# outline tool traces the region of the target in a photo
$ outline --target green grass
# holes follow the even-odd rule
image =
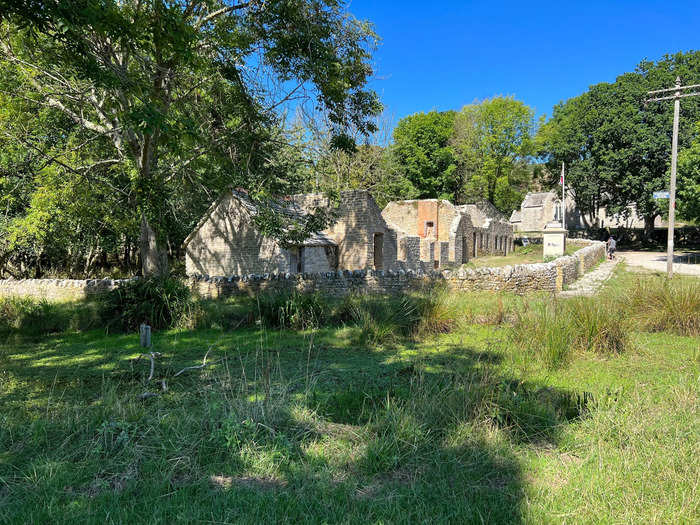
[[[623,353],[577,351],[557,370],[514,342],[509,319],[522,307],[537,309],[548,297],[471,294],[433,303],[435,320],[459,317],[449,333],[410,334],[373,345],[359,337],[356,323],[297,331],[250,325],[231,331],[226,317],[245,318],[240,302],[205,305],[218,328],[154,332],[154,351],[161,352],[149,383],[149,358],[133,361],[140,353],[137,334],[106,335],[100,330],[29,338],[13,332],[0,347],[0,523],[275,523],[559,523],[563,522],[688,523],[699,519],[698,468],[700,338],[631,328],[629,348]],[[612,297],[631,292],[638,277],[621,270],[604,290]],[[199,365],[208,351],[208,366],[174,375],[185,367]],[[160,395],[141,400],[146,391]]]
[[[509,254],[505,256],[501,255],[496,255],[482,256],[472,259],[463,266],[467,268],[499,267],[511,265],[539,263],[543,262],[543,246],[540,244],[533,244],[526,246],[518,246]],[[573,243],[568,243],[565,252],[566,255],[571,255],[585,246]]]

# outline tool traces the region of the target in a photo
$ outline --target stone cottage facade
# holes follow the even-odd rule
[[[483,255],[506,255],[512,251],[514,242],[513,228],[507,217],[488,201],[478,203],[458,206],[458,210],[469,217],[474,228],[470,245],[472,250],[471,256],[476,257]]]
[[[510,222],[514,230],[520,232],[533,232],[540,231],[546,228],[548,224],[561,223],[561,195],[553,191],[543,192],[528,193],[521,204],[520,210],[513,211],[510,218]],[[644,228],[644,219],[639,215],[634,207],[630,205],[627,216],[608,214],[605,207],[600,207],[592,220],[577,207],[574,199],[567,195],[565,203],[566,228],[572,230],[580,230],[593,227],[602,228]],[[662,227],[661,217],[656,217],[655,227]]]
[[[258,209],[243,192],[229,190],[215,202],[185,241],[186,271],[188,275],[224,276],[275,273],[313,273],[339,270],[372,269],[390,269],[396,264],[396,233],[387,226],[376,203],[368,192],[359,190],[342,192],[339,204],[334,207],[328,198],[319,194],[296,195],[290,198],[279,211],[291,217],[299,217],[320,206],[332,207],[336,220],[328,229],[318,232],[298,246],[283,247],[276,239],[263,236],[255,227],[254,218]]]

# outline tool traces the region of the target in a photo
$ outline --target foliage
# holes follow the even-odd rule
[[[677,208],[680,219],[700,224],[700,123],[698,123],[696,130],[696,137],[690,146],[684,150],[680,152],[678,162],[677,199]]]
[[[439,198],[452,199],[458,187],[455,175],[456,164],[453,152],[449,145],[449,140],[453,133],[455,116],[454,111],[442,112],[432,111],[428,113],[418,113],[405,117],[399,121],[393,133],[394,144],[392,150],[392,161],[417,190],[419,198]]]
[[[173,328],[188,321],[195,312],[197,305],[193,299],[190,290],[185,283],[176,278],[151,277],[131,280],[122,283],[114,289],[100,296],[101,308],[101,314],[108,330],[124,331],[125,332],[138,330],[140,324],[145,323],[156,329],[162,329]]]
[[[700,84],[700,52],[690,52],[664,56],[659,62],[643,60],[633,72],[620,75],[614,83],[603,83],[592,86],[586,93],[555,106],[552,117],[539,131],[537,139],[540,154],[547,160],[552,184],[559,173],[562,161],[567,165],[567,184],[574,195],[578,207],[594,219],[599,207],[605,206],[608,213],[628,214],[630,205],[644,218],[648,235],[653,227],[654,218],[663,213],[663,207],[651,197],[654,191],[666,189],[671,147],[673,104],[667,101],[645,104],[648,91],[672,87],[676,77],[680,76],[684,84]],[[679,148],[687,148],[695,135],[695,124],[700,118],[700,101],[690,98],[683,100],[680,124]]]
[[[455,116],[455,130],[450,142],[457,158],[457,175],[461,185],[459,202],[487,200],[495,205],[501,211],[508,213],[519,206],[530,182],[530,174],[528,164],[533,151],[534,111],[522,102],[510,97],[496,97],[466,106]]]
[[[127,225],[119,227],[120,234],[138,235],[143,271],[166,274],[165,249],[179,246],[187,230],[218,193],[228,186],[245,186],[254,200],[264,205],[294,190],[299,181],[286,176],[300,161],[285,134],[278,111],[292,100],[324,110],[334,136],[343,138],[349,126],[366,135],[376,129],[372,119],[381,109],[376,94],[365,87],[372,72],[370,61],[376,38],[369,24],[349,16],[342,2],[319,0],[292,2],[251,2],[236,4],[219,1],[166,2],[82,2],[70,8],[66,3],[3,0],[0,7],[5,16],[0,27],[0,80],[3,106],[9,107],[0,117],[3,138],[36,154],[37,159],[28,166],[33,178],[49,165],[61,175],[79,177],[88,201],[97,201],[106,188],[118,194],[115,199],[127,213]],[[265,234],[282,237],[287,230],[283,214],[266,213],[256,219]],[[317,227],[320,218],[312,214],[308,224],[297,225],[290,234],[304,236]],[[58,128],[48,127],[54,143],[45,140],[43,121],[59,119]],[[64,216],[72,211],[60,209],[55,214]]]

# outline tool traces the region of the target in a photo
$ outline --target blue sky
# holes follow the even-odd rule
[[[403,1],[351,0],[350,11],[358,18],[372,20],[382,42],[374,57],[377,75],[372,84],[386,106],[387,114],[395,120],[419,111],[458,109],[469,102],[497,95],[513,95],[534,108],[537,115],[550,114],[554,104],[583,92],[592,84],[614,80],[617,75],[632,70],[642,58],[657,59],[667,53],[700,49],[700,0],[577,2],[500,1],[480,2],[446,0]]]

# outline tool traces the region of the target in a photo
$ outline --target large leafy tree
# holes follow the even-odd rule
[[[696,126],[697,136],[691,145],[679,154],[678,177],[678,191],[677,198],[679,217],[684,220],[690,221],[700,224],[700,124]]]
[[[392,160],[396,169],[401,171],[416,189],[420,198],[452,198],[458,186],[455,176],[456,165],[452,148],[448,145],[454,129],[455,111],[443,112],[432,111],[428,113],[418,113],[405,117],[399,121],[393,133]]]
[[[645,104],[648,91],[672,87],[677,75],[687,84],[700,84],[700,51],[665,56],[657,62],[643,60],[634,72],[621,75],[614,83],[604,83],[593,86],[585,93],[556,106],[551,119],[539,130],[538,143],[540,152],[550,165],[550,172],[556,174],[562,161],[568,165],[568,182],[571,186],[578,206],[594,216],[599,206],[606,206],[609,212],[625,214],[631,205],[644,217],[647,233],[651,232],[656,217],[663,213],[661,205],[652,198],[653,191],[667,188],[667,175],[670,162],[673,110],[672,103],[666,102]],[[679,142],[681,148],[687,147],[695,135],[694,123],[700,119],[700,101],[691,98],[682,100]]]
[[[504,212],[509,212],[516,208],[522,199],[522,192],[526,190],[530,181],[529,161],[533,151],[534,112],[530,107],[512,97],[495,97],[481,102],[465,106],[456,116],[453,136],[450,142],[457,160],[457,178],[459,185],[457,201],[470,201],[487,200]]]
[[[165,246],[179,240],[180,212],[195,209],[226,185],[244,186],[261,204],[292,189],[285,175],[284,133],[280,132],[277,112],[290,104],[309,101],[325,112],[337,144],[347,144],[343,133],[349,125],[365,134],[374,131],[372,117],[381,109],[376,95],[365,87],[372,70],[368,62],[376,39],[369,25],[348,15],[342,2],[331,0],[248,1],[80,0],[61,2],[26,0],[0,0],[0,11],[6,14],[0,28],[0,57],[5,74],[2,91],[14,101],[21,100],[27,111],[50,110],[70,120],[72,134],[86,137],[71,153],[84,149],[79,167],[72,159],[41,148],[42,133],[22,134],[6,121],[2,129],[9,140],[21,142],[59,168],[90,181],[85,191],[105,178],[118,175],[124,204],[140,224],[140,252],[144,274],[166,272]],[[307,223],[290,226],[274,213],[262,213],[259,218],[263,231],[272,235],[302,237],[319,226],[322,217],[313,215]]]

